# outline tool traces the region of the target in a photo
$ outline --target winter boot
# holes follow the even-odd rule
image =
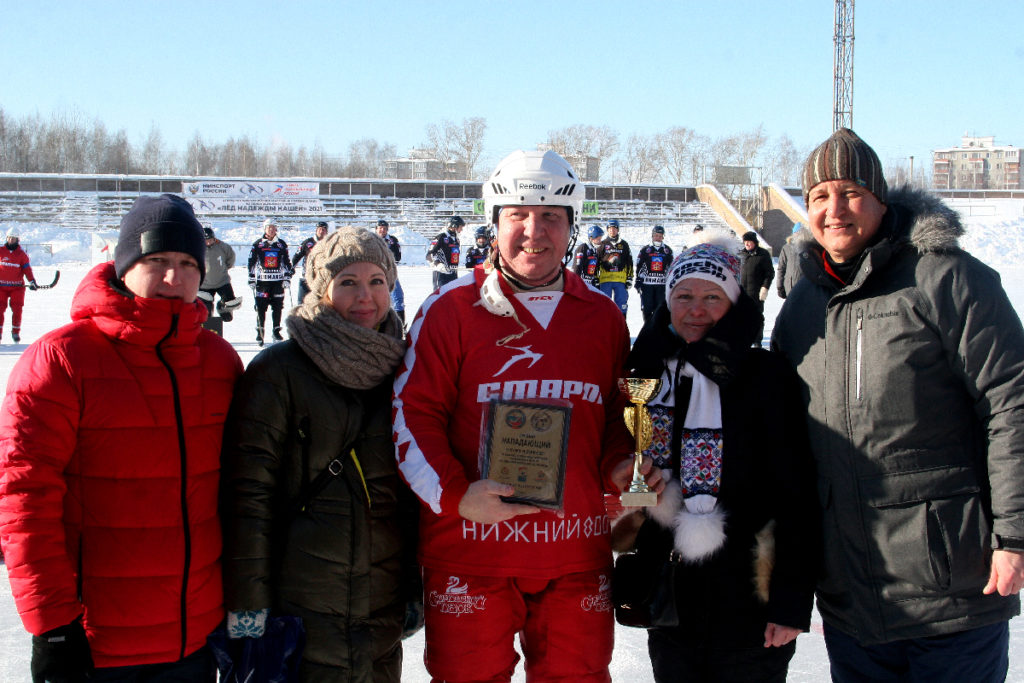
[[[283,341],[283,337],[281,333],[281,327],[274,327],[272,337],[275,342],[279,341]]]
[[[12,338],[15,343],[16,343],[20,342],[20,336],[19,331],[16,331],[12,330]]]
[[[256,337],[258,347],[263,347],[264,343],[264,331],[262,327],[256,327]]]

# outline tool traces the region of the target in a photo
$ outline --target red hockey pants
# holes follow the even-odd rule
[[[525,661],[526,680],[531,683],[550,682],[608,682],[614,635],[609,569],[573,574],[547,580],[538,579],[480,577],[424,569],[426,646],[424,663],[434,682],[460,683],[510,680],[519,658],[514,646],[514,637],[518,632]]]
[[[2,332],[5,314],[9,301],[12,312],[11,319],[13,333],[20,334],[23,307],[25,295],[25,287],[0,287],[0,332]]]

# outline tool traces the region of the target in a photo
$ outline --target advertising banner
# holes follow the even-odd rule
[[[183,182],[183,194],[192,205],[196,213],[254,214],[258,215],[275,214],[321,214],[324,210],[319,197],[319,182],[282,182],[218,181],[205,181]]]

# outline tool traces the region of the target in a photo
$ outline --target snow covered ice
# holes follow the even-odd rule
[[[0,378],[4,383],[25,346],[46,332],[69,322],[70,303],[76,286],[90,267],[90,244],[79,231],[48,229],[37,224],[17,224],[39,282],[48,284],[56,268],[61,271],[60,283],[52,290],[27,292],[21,344],[10,343],[9,320],[0,344]],[[964,247],[1000,272],[1004,285],[1018,314],[1024,317],[1024,202],[1007,200],[958,200],[948,202],[961,212],[969,231],[961,242]],[[32,680],[29,673],[30,641],[14,608],[5,565],[0,567],[0,683],[20,683]],[[611,670],[613,680],[631,683],[653,681],[644,630],[618,626]],[[408,320],[430,292],[431,271],[423,259],[423,237],[395,233],[403,243],[403,264],[399,266],[399,276],[405,292]],[[232,285],[246,299],[232,322],[224,324],[224,335],[247,364],[260,350],[255,343],[255,315],[243,265],[232,270]],[[796,654],[790,666],[789,680],[799,683],[829,680],[827,659],[819,619],[815,614],[811,632],[799,636]],[[423,632],[406,641],[403,680],[415,683],[430,681],[423,665]],[[1019,617],[1011,621],[1010,670],[1007,681],[1024,681],[1024,621]],[[255,221],[247,230],[240,226],[228,230],[216,225],[219,238],[236,245],[249,245],[257,236]],[[640,227],[623,226],[622,235],[635,250],[649,241],[649,227]],[[643,324],[638,295],[631,289],[628,322],[634,337]],[[775,316],[782,304],[772,287],[766,306],[766,336],[770,335]],[[283,232],[292,252],[307,233],[312,233],[312,224],[306,230]],[[668,244],[675,249],[682,243],[680,228],[666,224]],[[53,256],[41,253],[33,244],[52,244]],[[467,246],[472,240],[472,229],[463,230],[462,241]],[[248,246],[239,248],[239,263],[244,263]],[[521,663],[513,680],[525,681]],[[565,343],[583,343],[568,339]]]

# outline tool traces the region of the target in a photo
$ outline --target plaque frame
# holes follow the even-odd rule
[[[500,497],[504,502],[523,504],[553,510],[562,510],[564,501],[566,466],[572,407],[570,402],[492,399],[484,413],[480,447],[480,477],[511,485],[518,490],[514,495]],[[556,439],[544,453],[522,453],[537,433],[555,433]],[[526,438],[526,443],[507,445],[499,441],[505,436]],[[542,427],[537,423],[543,423],[546,418],[550,426]],[[528,429],[522,433],[516,422]],[[541,463],[527,462],[538,459],[545,460]],[[560,438],[556,433],[560,424],[561,430]],[[542,484],[537,484],[537,479],[545,479]],[[550,473],[548,477],[543,476],[544,472]]]

